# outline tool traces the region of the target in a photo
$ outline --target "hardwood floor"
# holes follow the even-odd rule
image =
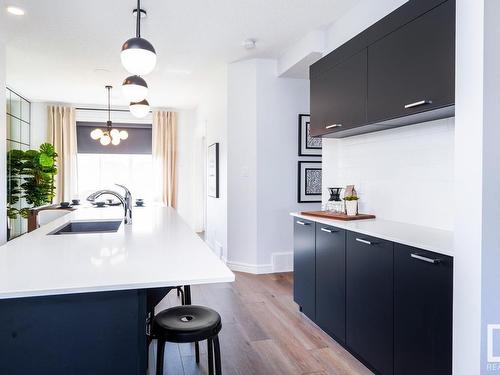
[[[221,342],[222,364],[224,374],[253,374],[257,375],[278,374],[333,374],[338,375],[373,374],[357,360],[298,311],[298,307],[292,300],[292,273],[258,275],[236,273],[235,283],[213,284],[192,287],[192,303],[212,307],[221,314],[223,326],[220,336]],[[206,346],[203,342],[201,346],[200,366],[196,367],[193,344],[175,344],[167,343],[165,354],[165,374],[207,374]],[[180,303],[175,292],[171,292],[157,308],[160,310]],[[155,357],[155,342],[150,349],[152,361]],[[150,365],[150,374],[154,374],[154,365]]]

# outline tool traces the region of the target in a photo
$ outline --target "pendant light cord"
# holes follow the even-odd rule
[[[140,28],[141,25],[140,24],[141,13],[140,0],[138,0],[137,3],[137,9],[136,16],[137,14],[136,27],[136,37],[139,38],[140,38],[141,35]]]
[[[108,114],[107,129],[109,133],[111,127],[110,112],[111,112],[110,105],[110,96],[111,86],[106,86],[106,87],[108,91]]]

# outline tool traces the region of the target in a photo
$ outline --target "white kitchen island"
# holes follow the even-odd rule
[[[122,206],[110,208],[81,208],[0,247],[0,373],[18,374],[35,373],[68,374],[146,374],[146,318],[150,294],[157,295],[175,286],[235,281],[234,275],[200,238],[194,233],[173,209],[159,206],[133,208],[133,225],[121,224],[116,233],[49,234],[71,221],[123,219]]]

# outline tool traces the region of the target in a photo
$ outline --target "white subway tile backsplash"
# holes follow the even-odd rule
[[[323,174],[324,190],[323,201],[328,199],[327,187],[355,184],[360,196],[360,211],[373,213],[380,218],[449,230],[453,229],[453,198],[454,118],[450,118],[342,139],[323,139]]]

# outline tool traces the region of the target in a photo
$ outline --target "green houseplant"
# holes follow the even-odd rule
[[[346,196],[343,198],[345,202],[346,212],[347,216],[356,216],[358,213],[358,203],[359,197],[352,195],[348,196]]]
[[[40,146],[39,150],[10,150],[7,155],[8,159],[8,185],[7,214],[9,219],[16,219],[19,214],[26,219],[28,215],[29,208],[43,205],[52,202],[55,192],[54,177],[57,173],[56,161],[57,155],[53,146],[49,143],[45,143]],[[31,207],[19,207],[18,204],[22,197]]]

